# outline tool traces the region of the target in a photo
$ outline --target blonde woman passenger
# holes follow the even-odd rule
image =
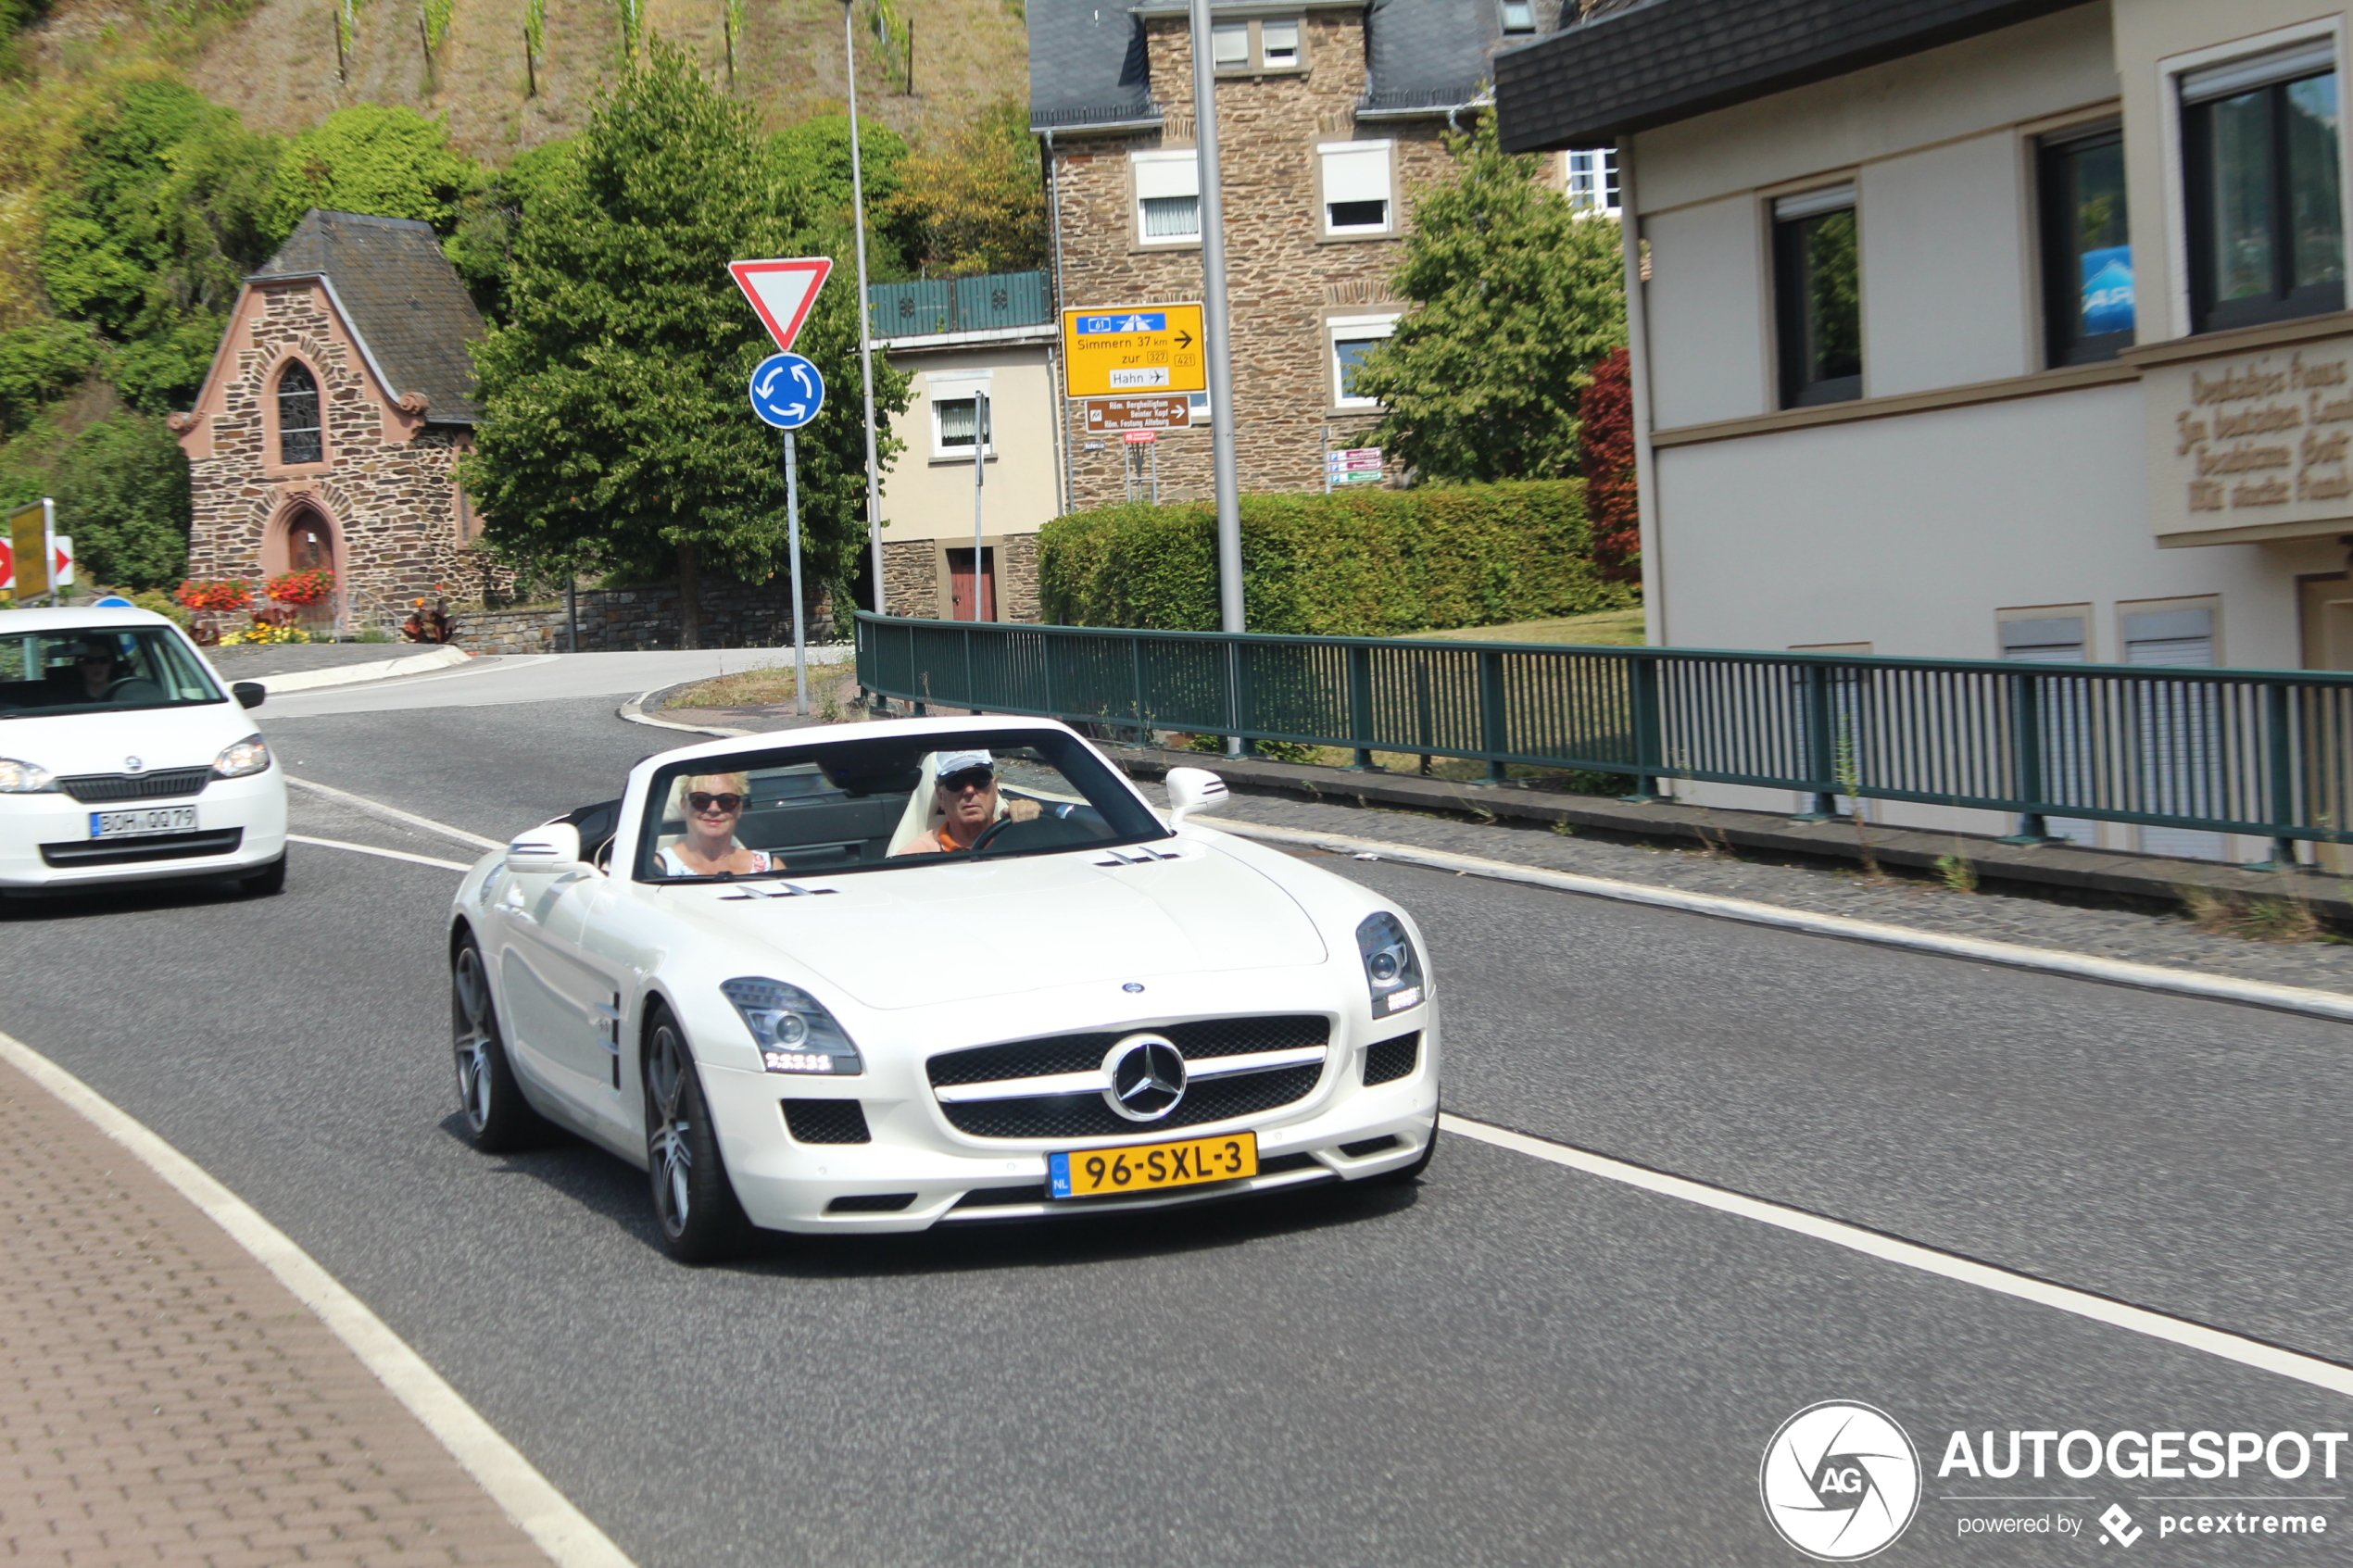
[[[762,851],[743,847],[735,836],[749,796],[749,776],[742,772],[690,776],[681,782],[678,803],[687,829],[684,837],[659,851],[658,859],[663,873],[673,877],[754,873],[785,870],[784,863]]]

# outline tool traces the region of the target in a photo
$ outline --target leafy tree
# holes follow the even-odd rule
[[[1605,581],[1640,583],[1641,557],[1637,463],[1632,431],[1629,351],[1620,346],[1596,362],[1581,401],[1580,412],[1587,515],[1592,531],[1593,557]]]
[[[1563,195],[1541,182],[1540,159],[1502,153],[1492,116],[1482,116],[1471,135],[1448,138],[1455,175],[1420,194],[1395,287],[1416,305],[1353,373],[1353,390],[1379,399],[1387,411],[1374,439],[1425,479],[1454,483],[1574,476],[1579,464],[1579,402],[1595,359],[1626,342],[1619,227],[1615,221],[1576,215]]]
[[[0,335],[0,430],[18,433],[32,423],[45,404],[78,385],[102,366],[105,347],[86,325],[42,318]]]
[[[525,215],[543,194],[561,182],[576,146],[568,139],[547,143],[521,154],[503,169],[490,171],[480,187],[464,199],[454,232],[445,245],[446,253],[488,320],[498,323],[506,319],[506,280],[513,260],[515,244]]]
[[[485,417],[464,474],[495,544],[527,559],[589,559],[641,579],[675,573],[682,586],[682,641],[698,646],[700,573],[721,567],[752,582],[770,576],[786,557],[785,481],[777,438],[749,412],[744,391],[751,370],[773,347],[725,270],[734,257],[804,254],[819,229],[803,192],[779,179],[748,107],[717,93],[680,51],[658,40],[598,107],[561,175],[524,208],[506,283],[508,318],[474,352]],[[863,442],[856,369],[857,291],[837,279],[821,294],[798,345],[825,374],[832,394],[819,420],[801,431],[799,445],[806,563],[841,602],[862,545]],[[903,410],[908,379],[875,361],[879,406]]]
[[[480,166],[449,147],[447,122],[429,119],[409,107],[363,104],[334,111],[321,126],[294,137],[276,170],[267,211],[268,227],[278,242],[290,234],[307,209],[314,207],[427,221],[446,236],[455,227],[462,201],[482,183]]]
[[[997,99],[935,146],[909,158],[901,185],[884,204],[895,219],[914,230],[914,257],[926,274],[950,276],[1034,270],[1046,266],[1049,233],[1039,148],[1029,130],[1026,98],[1009,94]]]
[[[777,132],[769,139],[767,152],[776,177],[798,194],[812,230],[824,239],[818,248],[833,254],[849,254],[853,243],[853,189],[848,115],[818,116]],[[889,127],[868,119],[858,130],[869,227],[869,271],[874,281],[893,281],[908,276],[918,232],[892,205],[904,180],[909,150],[904,138]]]
[[[72,537],[87,581],[139,589],[178,583],[185,575],[192,507],[188,466],[176,441],[157,417],[125,410],[70,433],[55,419],[44,419],[0,450],[0,506],[13,507],[46,495],[57,500],[59,530]]]

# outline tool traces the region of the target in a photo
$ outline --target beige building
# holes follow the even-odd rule
[[[1246,492],[1322,489],[1326,449],[1358,445],[1379,414],[1351,384],[1354,362],[1392,332],[1406,306],[1390,289],[1417,189],[1447,171],[1442,132],[1483,96],[1494,49],[1553,25],[1559,0],[1215,0],[1214,19],[1239,477]],[[1104,7],[1091,0],[1030,0],[1032,126],[1049,145],[1060,301],[1074,309],[1200,300],[1202,292],[1190,31],[1182,0]],[[1075,508],[1124,500],[1132,482],[1119,437],[1087,434],[1077,407],[1064,410]],[[1195,398],[1191,428],[1165,433],[1157,444],[1162,498],[1202,499],[1213,492],[1206,395]],[[1593,201],[1606,201],[1605,177],[1590,157],[1585,166]]]
[[[882,511],[888,614],[937,619],[1037,621],[1038,618],[1037,533],[1063,508],[1053,321],[1044,274],[1030,273],[872,286],[868,293],[876,345],[912,381],[910,408],[892,426],[906,446],[884,474]]]
[[[1863,8],[1825,0],[1655,0],[1586,19],[1497,62],[1504,144],[1520,151],[1617,141],[1628,214],[1630,319],[1650,639],[1657,644],[2112,663],[2352,669],[2353,319],[2345,299],[2347,9],[2340,0],[1894,0]],[[2234,850],[2215,835],[2080,822],[2065,831],[2109,846],[2219,856]],[[1973,815],[1895,806],[1892,819],[1991,826]]]

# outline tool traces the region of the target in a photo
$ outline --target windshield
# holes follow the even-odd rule
[[[996,731],[950,733],[765,749],[673,765],[655,775],[635,875],[648,882],[831,874],[1108,847],[1167,836],[1167,830],[1083,741],[1062,732]]]
[[[132,709],[226,701],[202,663],[170,628],[156,625],[120,628],[86,628],[24,633],[0,633],[0,718]]]

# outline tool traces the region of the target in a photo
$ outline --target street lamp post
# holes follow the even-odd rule
[[[1232,635],[1245,631],[1227,272],[1210,0],[1189,0],[1204,294],[1204,335],[1210,395],[1218,556],[1221,629]],[[1239,646],[1229,644],[1228,685],[1239,722]],[[1241,755],[1240,737],[1228,736],[1227,756]]]
[[[855,0],[844,0],[845,44],[853,187],[853,220],[857,277],[857,302],[867,482],[866,511],[869,527],[875,608],[877,613],[887,613],[878,497],[879,486],[868,292],[868,268],[856,80],[853,15]]]

